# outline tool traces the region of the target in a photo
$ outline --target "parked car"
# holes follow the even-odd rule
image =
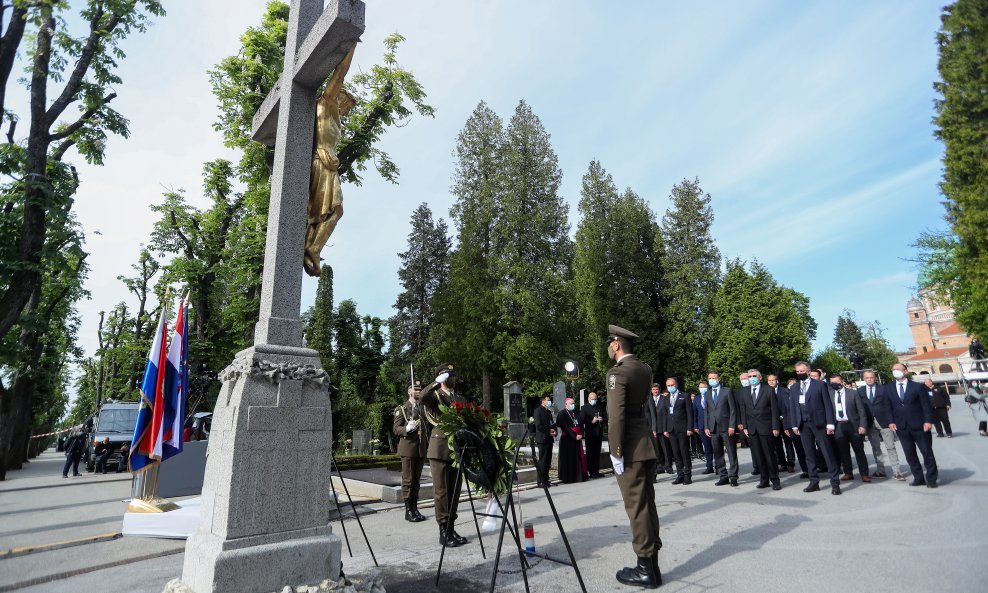
[[[111,401],[102,405],[98,413],[94,417],[91,438],[87,440],[87,446],[85,455],[87,471],[91,472],[95,470],[96,457],[94,451],[97,444],[108,438],[113,451],[107,462],[108,472],[111,467],[115,470],[122,466],[126,467],[127,461],[119,452],[124,443],[130,444],[138,418],[139,402],[125,402]]]

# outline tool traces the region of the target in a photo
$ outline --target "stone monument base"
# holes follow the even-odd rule
[[[337,580],[327,579],[322,581],[316,585],[307,585],[287,586],[269,593],[386,593],[380,573],[377,569],[373,569],[367,579],[353,579],[353,583],[348,578],[341,578]],[[179,579],[174,579],[166,584],[163,593],[195,593]]]
[[[342,541],[327,527],[315,528],[234,539],[224,539],[213,534],[198,531],[189,538],[185,552],[183,576],[194,575],[195,582],[187,583],[190,592],[201,593],[230,590],[229,585],[250,583],[251,591],[279,591],[287,583],[318,583],[328,578],[333,581],[339,580],[342,555]]]

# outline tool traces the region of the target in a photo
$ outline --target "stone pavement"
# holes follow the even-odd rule
[[[920,591],[983,592],[984,551],[988,548],[988,438],[981,438],[961,410],[954,419],[958,429],[953,439],[934,439],[934,449],[939,461],[942,487],[933,491],[890,480],[845,483],[843,496],[835,497],[828,490],[804,495],[798,474],[783,474],[783,491],[755,490],[747,449],[741,451],[742,481],[740,488],[714,487],[712,476],[696,475],[692,486],[671,486],[672,476],[663,476],[656,488],[664,547],[659,557],[665,581],[662,591],[788,592],[800,587],[836,587],[842,591]],[[430,520],[416,525],[405,522],[400,508],[384,504],[360,505],[361,517],[383,571],[388,593],[487,591],[496,536],[484,534],[488,560],[482,559],[466,500],[461,503],[457,530],[471,541],[466,547],[447,550],[440,589],[433,588],[440,548],[431,508],[423,511]],[[561,485],[550,490],[590,591],[633,591],[613,580],[617,569],[634,561],[627,520],[613,477],[581,484]],[[69,494],[94,478],[77,478],[79,486],[59,487],[56,479],[45,496],[57,506],[49,515],[23,499],[36,497],[45,490],[14,490],[21,472],[12,472],[13,479],[0,485],[0,548],[52,540],[54,535],[103,532],[121,524],[109,491],[97,490],[79,512],[66,514],[76,504]],[[135,592],[159,593],[164,583],[181,572],[182,553],[151,560],[134,562],[19,590],[35,593],[68,591]],[[122,539],[41,554],[86,558],[96,562],[140,557],[144,550],[171,550],[175,542]],[[537,549],[559,558],[566,555],[541,490],[524,490],[521,495],[522,518],[535,524]],[[538,560],[530,575],[531,591],[571,592],[580,590],[571,568]],[[374,567],[353,518],[346,523],[355,558],[349,558],[344,547],[344,570],[349,574],[365,574]],[[506,547],[497,591],[524,591],[516,557]],[[28,578],[16,559],[0,559],[0,586]],[[37,575],[51,569],[36,567]]]

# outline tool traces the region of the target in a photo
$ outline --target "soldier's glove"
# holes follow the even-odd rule
[[[406,433],[407,432],[412,432],[416,430],[417,428],[418,422],[415,420],[410,420],[405,426]]]
[[[440,384],[444,383],[448,380],[450,376],[448,372],[445,372],[436,377],[435,382]]]
[[[623,474],[624,470],[623,457],[616,457],[610,454],[610,457],[615,475],[619,475]]]

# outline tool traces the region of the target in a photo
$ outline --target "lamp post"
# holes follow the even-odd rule
[[[573,360],[567,360],[564,365],[564,371],[567,379],[569,380],[571,389],[571,396],[576,401],[575,382],[580,376],[580,369],[578,363]]]

